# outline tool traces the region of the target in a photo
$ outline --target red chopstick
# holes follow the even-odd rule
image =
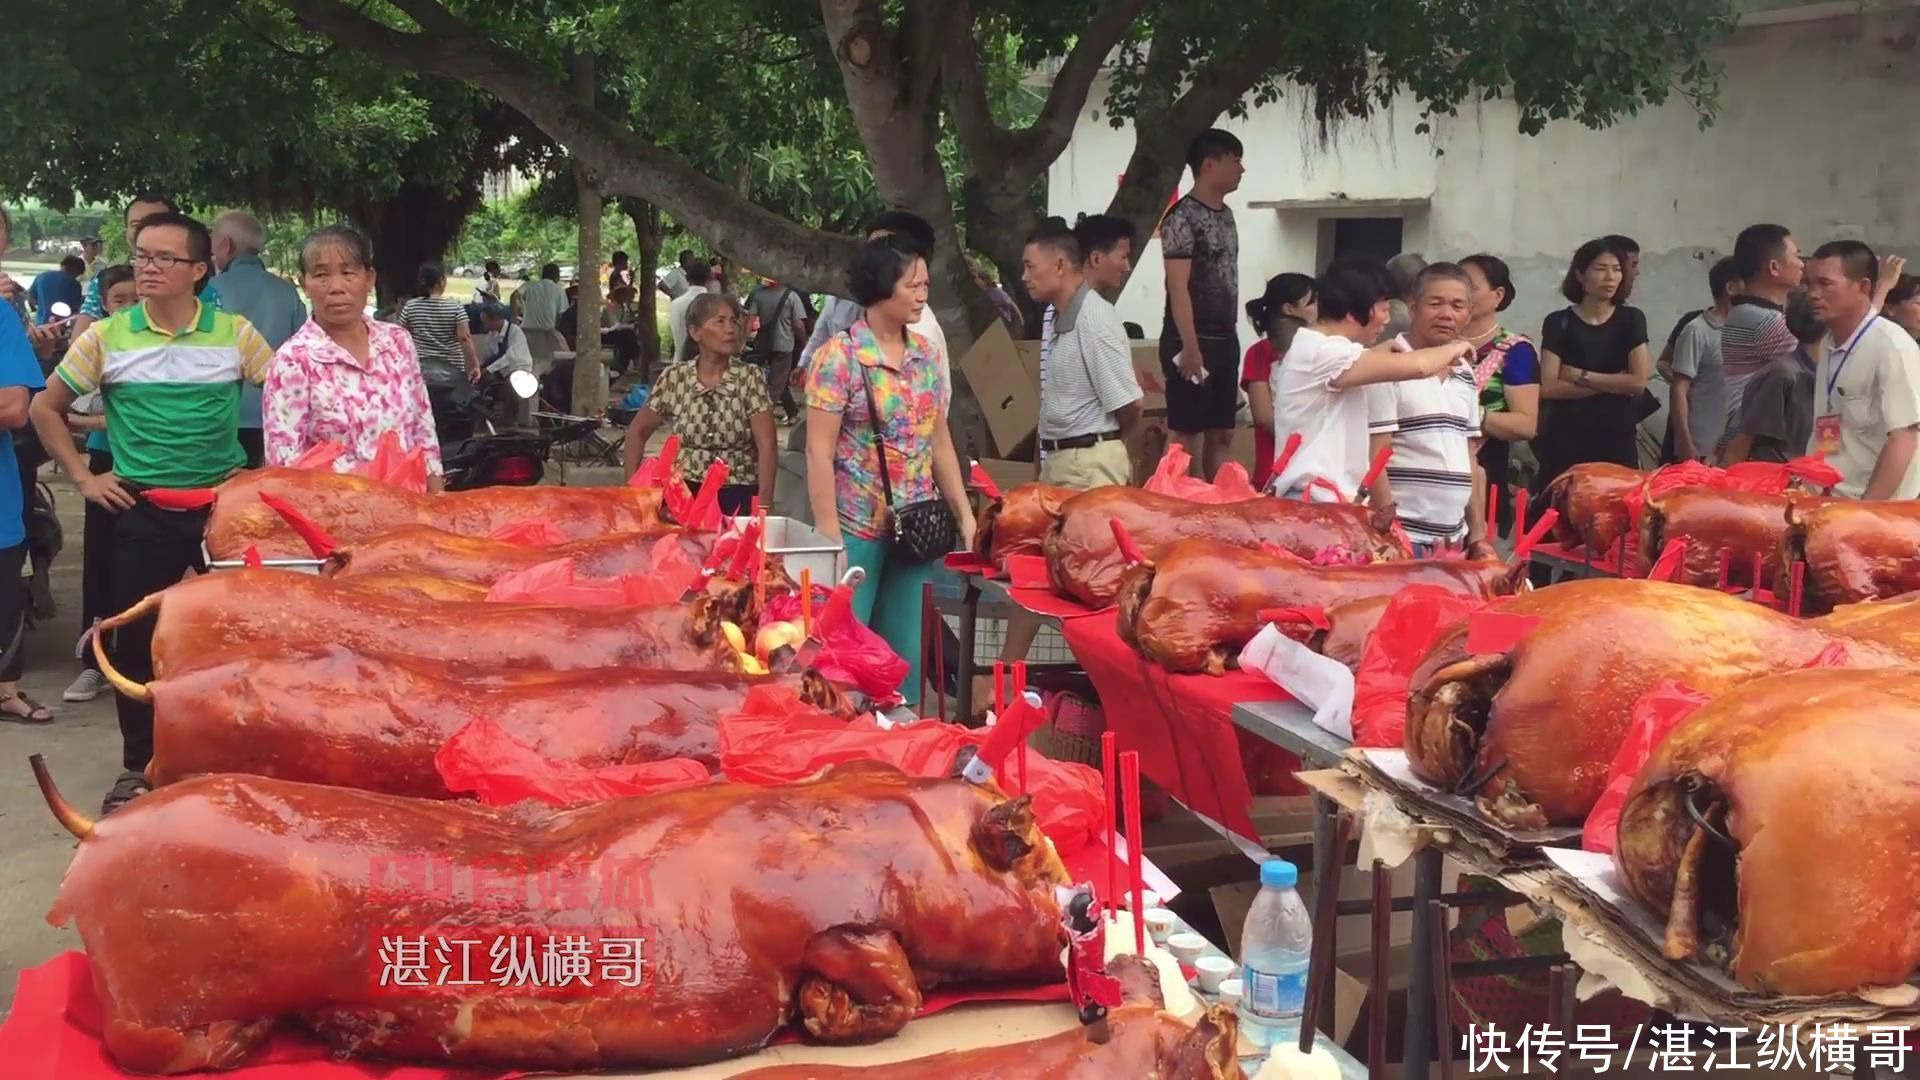
[[[1142,840],[1140,790],[1140,769],[1139,752],[1130,750],[1121,755],[1127,819],[1127,839],[1129,850],[1130,882],[1137,954],[1144,957],[1146,953],[1146,931],[1144,897],[1144,845]]]
[[[1101,734],[1103,781],[1103,796],[1102,800],[1106,849],[1106,891],[1103,898],[1107,907],[1118,909],[1117,884],[1117,865],[1116,824],[1114,795],[1116,788],[1116,734],[1110,730]]]
[[[1030,792],[1028,785],[1028,764],[1030,733],[1026,730],[1026,712],[1030,707],[1026,699],[1026,682],[1027,674],[1025,660],[1014,661],[1011,701],[1018,703],[1022,725],[1022,735],[1018,750],[1018,783],[1021,793],[1025,794]]]
[[[1393,445],[1389,444],[1382,447],[1373,460],[1368,471],[1364,476],[1360,488],[1360,495],[1363,495],[1370,490],[1372,484],[1384,471],[1393,451]]]
[[[1516,546],[1513,557],[1515,563],[1524,562],[1530,555],[1532,551],[1558,520],[1557,510],[1550,509],[1543,513],[1534,528],[1527,532]]]
[[[1485,536],[1488,543],[1492,544],[1498,536],[1498,514],[1499,502],[1501,487],[1497,484],[1491,484],[1488,489]]]
[[[1788,611],[1790,615],[1798,617],[1801,613],[1804,595],[1804,584],[1807,564],[1802,560],[1796,559],[1792,565],[1790,573],[1791,585]]]
[[[1272,476],[1277,479],[1285,470],[1301,447],[1303,440],[1302,434],[1297,431],[1289,434],[1281,450],[1273,463]]]

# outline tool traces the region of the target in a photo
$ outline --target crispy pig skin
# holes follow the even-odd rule
[[[158,610],[153,640],[154,671],[162,678],[222,659],[231,650],[267,640],[296,651],[336,644],[364,655],[414,658],[454,673],[487,674],[503,671],[567,671],[626,666],[688,671],[737,670],[737,661],[714,626],[720,605],[710,597],[659,607],[570,608],[553,606],[393,599],[308,574],[278,570],[231,570],[190,579],[157,594]]]
[[[473,720],[487,719],[549,760],[590,768],[684,758],[718,768],[718,717],[740,710],[750,689],[763,684],[788,688],[826,709],[839,697],[818,675],[753,677],[726,673],[680,673],[626,668],[563,673],[504,671],[484,679],[451,677],[428,662],[362,657],[339,647],[294,654],[270,641],[233,653],[222,663],[197,668],[150,684],[155,709],[154,754],[148,776],[159,785],[194,775],[233,772],[426,798],[452,798],[435,765],[435,754]]]
[[[1310,566],[1293,557],[1206,540],[1181,540],[1160,548],[1152,564],[1128,569],[1119,598],[1121,636],[1145,656],[1174,672],[1222,671],[1224,657],[1234,655],[1263,627],[1258,616],[1263,609],[1293,605],[1327,608],[1358,600],[1387,597],[1412,584],[1434,585],[1467,594],[1490,597],[1511,591],[1516,576],[1499,561],[1427,560],[1378,563],[1361,566]]]
[[[1154,559],[1157,549],[1182,538],[1212,540],[1251,549],[1270,544],[1309,559],[1325,549],[1341,548],[1367,559],[1405,559],[1409,552],[1400,540],[1373,530],[1365,507],[1346,504],[1323,504],[1263,497],[1234,503],[1204,504],[1127,487],[1103,487],[1076,496],[1062,505],[1058,525],[1048,534],[1045,546],[1050,579],[1056,592],[1096,609],[1114,603],[1125,566],[1110,524],[1119,521],[1147,559]]]
[[[652,572],[654,551],[661,539],[673,536],[694,564],[702,563],[712,552],[716,533],[683,531],[674,526],[662,526],[573,541],[553,547],[530,547],[478,537],[464,536],[425,525],[403,525],[348,544],[329,558],[322,573],[346,579],[372,574],[426,574],[468,584],[491,586],[503,577],[563,558],[573,559],[576,578],[590,579]]]
[[[215,560],[239,559],[251,545],[267,558],[299,558],[311,556],[311,549],[260,496],[267,492],[281,498],[343,543],[405,524],[423,524],[460,535],[485,537],[501,527],[535,519],[546,520],[572,540],[658,527],[666,521],[659,488],[534,486],[486,488],[438,494],[422,494],[370,479],[323,470],[271,467],[241,473],[219,486],[206,531],[207,550]]]
[[[1060,508],[1066,501],[1080,493],[1072,489],[1040,483],[1031,483],[1012,488],[985,509],[975,535],[975,553],[984,560],[997,565],[1011,554],[1042,554],[1045,536],[1058,519]]]
[[[909,1021],[927,988],[954,982],[1045,983],[1061,979],[1062,921],[1054,890],[1068,875],[1034,823],[1028,803],[962,780],[909,778],[886,764],[842,764],[812,782],[770,787],[724,784],[556,810],[423,800],[235,774],[202,777],[154,790],[97,823],[79,845],[49,920],[77,927],[94,970],[108,1051],[123,1069],[165,1073],[241,1065],[278,1019],[297,1016],[347,1054],[428,1062],[531,1069],[666,1068],[752,1053],[791,1022],[825,1043],[884,1038]],[[645,939],[646,987],[559,999],[519,985],[380,987],[384,937],[484,928],[493,934],[564,934],[568,926]],[[471,896],[474,871],[501,881],[506,868],[530,878],[545,873],[574,880],[553,908],[536,887]],[[431,856],[438,873],[453,867],[450,890],[397,886],[391,867]],[[605,886],[626,865],[639,879],[623,891]]]
[[[1609,766],[1627,730],[1635,700],[1661,679],[1675,679],[1711,695],[1755,677],[1805,666],[1834,641],[1847,642],[1848,661],[1856,666],[1892,666],[1902,661],[1892,650],[1851,640],[1815,621],[1796,619],[1711,589],[1642,580],[1592,579],[1559,584],[1498,602],[1499,611],[1541,619],[1507,654],[1471,658],[1466,648],[1469,619],[1446,630],[1413,674],[1405,745],[1416,773],[1447,788],[1504,760],[1505,766],[1476,789],[1483,796],[1499,796],[1510,782],[1555,825],[1580,825],[1604,787]],[[1449,703],[1468,691],[1473,676],[1495,681],[1487,722],[1471,760],[1459,760],[1459,733],[1448,723]]]
[[[1737,930],[1731,965],[1734,978],[1749,989],[1794,995],[1817,995],[1904,984],[1920,969],[1920,673],[1890,669],[1863,671],[1827,668],[1787,673],[1751,681],[1718,696],[1672,731],[1639,772],[1622,811],[1616,860],[1630,892],[1663,913],[1672,902],[1685,844],[1675,841],[1694,827],[1681,801],[1685,786],[1703,780],[1727,803],[1724,831],[1738,845]]]
[[[1843,605],[1896,597],[1920,591],[1920,501],[1889,501],[1869,502],[1840,499],[1794,506],[1783,565],[1798,557],[1806,562],[1802,613],[1818,614]]]

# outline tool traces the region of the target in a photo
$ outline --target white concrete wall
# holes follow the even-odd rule
[[[1913,122],[1920,72],[1915,53],[1920,14],[1912,10],[1742,28],[1720,53],[1726,72],[1718,118],[1704,132],[1692,107],[1677,100],[1600,131],[1561,121],[1534,138],[1519,134],[1512,106],[1496,100],[1436,120],[1433,134],[1415,134],[1419,111],[1410,101],[1365,123],[1348,124],[1323,145],[1298,93],[1225,125],[1247,144],[1249,173],[1231,202],[1241,231],[1241,300],[1258,296],[1267,277],[1283,271],[1314,272],[1320,212],[1253,209],[1254,200],[1430,197],[1430,210],[1407,213],[1404,248],[1437,260],[1490,250],[1513,267],[1519,297],[1506,318],[1511,328],[1535,335],[1544,315],[1563,303],[1556,292],[1572,249],[1593,236],[1619,232],[1635,237],[1643,248],[1642,278],[1632,297],[1661,339],[1680,312],[1707,302],[1706,267],[1729,250],[1740,227],[1771,220],[1792,228],[1804,250],[1837,237],[1863,239],[1881,251],[1920,255],[1920,130]],[[1129,156],[1132,130],[1111,127],[1101,108],[1106,88],[1097,85],[1068,150],[1050,172],[1050,209],[1065,216],[1104,209]],[[1123,317],[1159,334],[1164,284],[1157,243],[1136,256],[1137,271],[1120,302]]]

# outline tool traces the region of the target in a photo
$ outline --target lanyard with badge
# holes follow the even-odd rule
[[[1827,457],[1837,455],[1841,449],[1841,418],[1834,404],[1834,394],[1846,364],[1850,361],[1862,337],[1879,316],[1871,314],[1844,344],[1829,352],[1829,369],[1826,381],[1824,405],[1826,410],[1816,417],[1812,452]]]

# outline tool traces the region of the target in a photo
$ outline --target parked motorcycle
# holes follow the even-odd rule
[[[533,486],[544,478],[544,464],[552,443],[550,436],[522,431],[499,431],[494,421],[504,414],[501,407],[510,400],[530,400],[538,393],[538,380],[531,372],[517,371],[506,377],[488,376],[466,393],[432,394],[436,424],[441,440],[441,454],[446,490],[452,491],[494,486]]]

